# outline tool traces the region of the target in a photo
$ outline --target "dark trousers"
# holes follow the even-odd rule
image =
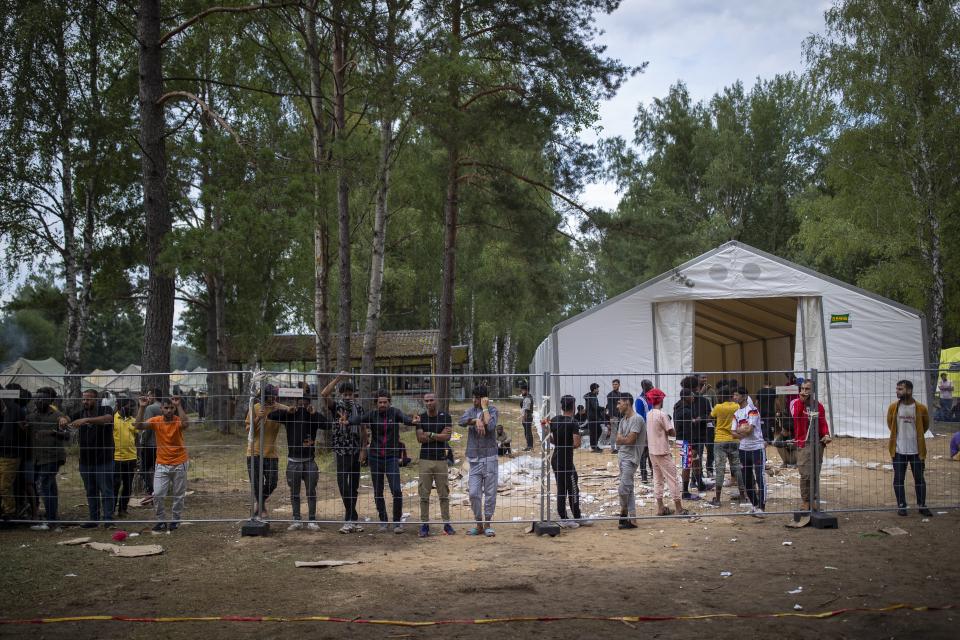
[[[84,485],[88,508],[90,521],[95,522],[102,520],[108,521],[112,520],[115,499],[113,491],[113,474],[114,462],[98,464],[79,464],[79,470]]]
[[[355,522],[360,520],[356,508],[358,497],[361,465],[358,452],[350,454],[335,454],[338,487],[344,506],[344,521],[349,522]]]
[[[527,418],[525,417],[522,421],[523,428],[526,445],[527,449],[532,449],[533,445],[532,418]]]
[[[396,457],[369,456],[369,463],[374,493],[374,499],[378,515],[381,522],[386,522],[388,518],[384,496],[384,477],[386,477],[392,497],[393,522],[400,523],[402,516],[402,496],[398,461]]]
[[[59,470],[59,463],[35,464],[35,479],[37,492],[44,504],[45,514],[45,521],[52,522],[58,520],[58,495],[57,474]]]
[[[753,450],[748,451],[739,449],[739,455],[743,480],[748,498],[751,504],[760,509],[765,509],[765,473],[764,469],[765,459],[765,453],[763,449]]]
[[[255,493],[255,498],[258,502],[258,509],[263,511],[266,501],[277,487],[278,483],[278,458],[262,458],[262,478],[260,464],[261,456],[247,456],[248,472],[252,489]]]
[[[315,460],[311,459],[304,462],[288,461],[286,472],[286,478],[289,488],[293,517],[296,521],[301,519],[300,483],[305,486],[308,505],[308,516],[311,521],[316,519],[317,487],[319,476],[318,468]]]
[[[714,469],[714,449],[712,444],[705,447],[707,452],[706,461],[706,468],[709,473],[713,475]],[[715,435],[715,427],[707,427],[707,443],[713,443]]]
[[[600,436],[602,431],[602,424],[598,421],[588,421],[588,427],[590,443],[591,448],[597,448],[599,445]],[[616,449],[616,434],[612,434],[611,446]]]
[[[125,460],[123,461],[114,461],[114,473],[113,482],[114,494],[116,498],[118,512],[123,513],[127,512],[129,502],[132,490],[133,480],[136,472],[137,460]]]
[[[648,472],[649,467],[649,474],[652,474],[652,463],[650,459],[648,447],[645,445],[641,454],[639,467],[641,475],[641,482],[647,482],[649,477]]]
[[[907,455],[896,453],[893,458],[893,468],[894,474],[893,485],[898,507],[903,508],[907,506],[905,494],[905,481],[907,466],[909,465],[913,476],[916,495],[917,505],[921,507],[925,506],[926,490],[926,485],[924,477],[924,463],[918,454]]]
[[[139,448],[140,467],[140,471],[144,486],[147,494],[152,496],[154,488],[154,478],[156,463],[156,445],[144,445]]]
[[[578,477],[575,468],[559,470],[554,465],[554,470],[557,486],[557,507],[558,515],[561,520],[567,520],[567,514],[566,505],[568,501],[573,517],[578,520],[581,518],[581,513],[579,500]]]

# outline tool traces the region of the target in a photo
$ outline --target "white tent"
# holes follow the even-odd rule
[[[113,382],[118,374],[112,369],[104,370],[96,369],[88,375],[83,377],[81,385],[83,390],[94,389],[92,390],[108,389],[111,382]]]
[[[836,434],[885,438],[884,409],[893,398],[895,382],[903,376],[915,381],[914,396],[923,403],[927,395],[925,318],[918,311],[733,240],[678,267],[555,326],[537,350],[530,366],[532,392],[537,400],[545,393],[583,395],[592,381],[600,383],[603,396],[613,376],[622,378],[622,390],[637,394],[641,378],[649,378],[669,395],[663,406],[671,407],[678,397],[680,377],[693,371],[717,373],[712,378],[728,377],[721,372],[758,372],[733,376],[755,391],[767,377],[777,386],[785,379],[764,375],[762,371],[831,371],[819,380],[819,396],[828,414],[828,421]],[[551,389],[544,389],[542,373],[551,371]]]
[[[49,358],[45,360],[30,360],[23,358],[19,358],[0,373],[0,385],[5,386],[13,381],[32,393],[43,387],[50,387],[61,393],[63,389],[65,367],[54,358]]]

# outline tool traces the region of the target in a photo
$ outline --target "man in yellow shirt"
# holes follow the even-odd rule
[[[720,499],[726,473],[726,465],[729,461],[732,474],[736,477],[740,495],[738,499],[742,499],[746,494],[741,472],[739,454],[739,445],[732,433],[733,416],[740,408],[739,404],[732,401],[725,387],[718,396],[719,403],[714,406],[710,415],[715,421],[715,432],[713,445],[715,470],[715,497],[711,500],[710,504],[717,507],[721,506]]]
[[[253,408],[253,435],[248,441],[246,456],[248,472],[256,506],[254,514],[266,518],[268,514],[266,507],[266,501],[277,487],[278,483],[279,458],[276,446],[276,441],[281,425],[280,421],[269,419],[268,415],[278,409],[278,389],[273,385],[267,384],[264,393],[264,404],[256,403]],[[248,410],[245,420],[246,430],[250,432],[251,417]],[[262,456],[260,448],[260,428],[264,429]]]
[[[133,401],[129,398],[117,398],[117,409],[114,415],[114,493],[117,498],[117,517],[127,517],[133,481],[137,466],[137,430],[135,426],[135,417],[133,413]]]

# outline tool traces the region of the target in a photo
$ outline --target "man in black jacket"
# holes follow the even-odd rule
[[[616,443],[615,442],[621,416],[618,407],[618,402],[622,395],[620,391],[620,379],[612,379],[612,391],[607,394],[606,411],[606,418],[608,422],[608,437],[611,447],[611,453],[617,453]],[[598,446],[592,449],[596,452],[602,451]]]
[[[698,500],[700,496],[695,496],[689,492],[691,473],[695,485],[702,486],[699,448],[697,444],[698,433],[694,423],[694,409],[695,397],[693,391],[688,388],[682,388],[680,395],[680,399],[673,407],[673,420],[677,435],[677,443],[680,449],[681,472],[682,482],[682,500]]]
[[[350,424],[364,424],[370,433],[370,441],[368,457],[374,492],[374,498],[380,521],[379,531],[384,532],[388,530],[388,516],[383,493],[385,475],[389,486],[393,500],[393,531],[397,534],[403,533],[402,514],[403,502],[398,460],[400,453],[400,425],[419,425],[420,417],[416,414],[413,419],[391,405],[391,393],[385,389],[379,389],[376,394],[377,409],[366,413],[362,416],[348,419]]]
[[[598,445],[604,416],[604,411],[599,402],[599,384],[593,383],[589,386],[590,391],[583,396],[587,418],[587,424],[590,436],[591,450],[595,452],[601,451]]]
[[[288,528],[291,532],[304,528],[301,517],[300,484],[305,484],[308,507],[308,522],[305,527],[313,532],[319,530],[316,520],[317,488],[319,473],[315,458],[315,447],[317,431],[323,426],[325,421],[323,415],[312,405],[310,397],[306,394],[297,400],[295,406],[276,405],[276,409],[268,415],[268,419],[281,422],[285,428],[287,443],[288,461],[286,471],[286,478],[290,491],[290,496],[294,522]]]

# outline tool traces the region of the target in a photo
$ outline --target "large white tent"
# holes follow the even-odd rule
[[[694,371],[715,373],[712,378],[727,377],[723,372],[758,372],[737,377],[754,391],[768,377],[776,385],[785,380],[759,372],[827,370],[831,373],[818,379],[819,394],[835,434],[865,437],[886,437],[883,409],[894,397],[894,384],[901,376],[915,380],[915,398],[924,403],[928,392],[923,370],[927,369],[925,320],[921,312],[733,240],[678,267],[555,326],[536,351],[530,366],[532,392],[538,400],[546,393],[555,397],[565,393],[583,394],[594,380],[606,391],[613,376],[622,378],[623,390],[637,394],[640,378],[649,378],[669,395],[664,406],[669,408],[678,397],[680,376]],[[545,388],[543,372],[551,372],[550,389]]]
[[[25,358],[19,358],[0,372],[0,385],[5,386],[11,383],[16,383],[32,393],[43,387],[50,387],[61,393],[63,388],[65,367],[54,358],[42,360],[29,360]]]

